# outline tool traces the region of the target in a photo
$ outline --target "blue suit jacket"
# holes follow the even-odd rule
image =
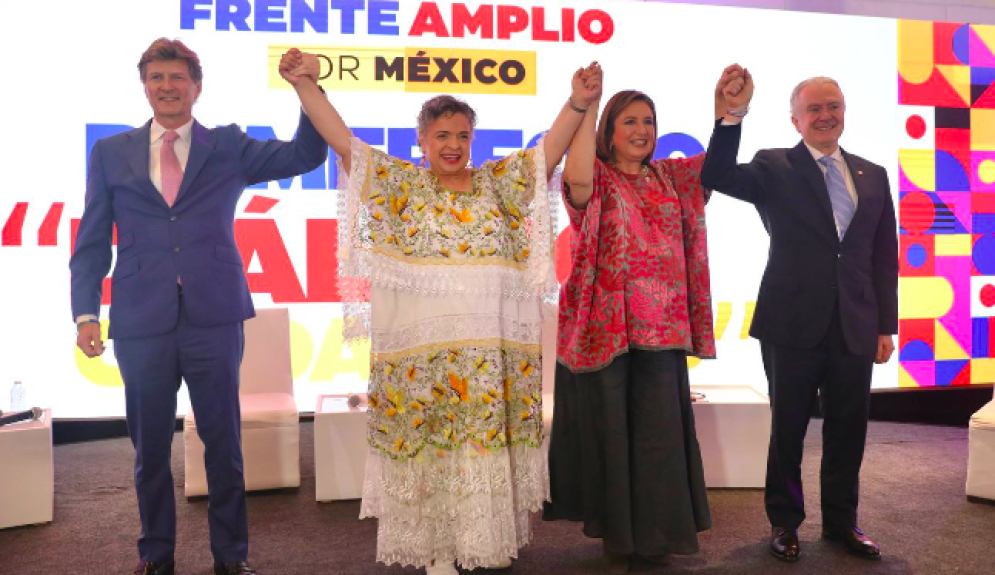
[[[91,152],[87,181],[85,209],[78,230],[74,253],[70,261],[73,318],[86,314],[99,315],[103,281],[112,262],[112,224],[118,225],[118,258],[113,274],[110,337],[131,338],[167,333],[175,327],[180,307],[176,279],[182,277],[185,306],[192,324],[212,326],[242,321],[255,315],[242,263],[234,238],[234,218],[237,200],[248,185],[302,174],[318,167],[327,158],[327,145],[302,112],[296,138],[289,142],[255,140],[234,125],[209,130],[194,121],[190,153],[176,201],[171,209],[149,179],[150,121],[145,126],[97,141]]]

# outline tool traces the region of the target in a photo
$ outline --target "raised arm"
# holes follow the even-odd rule
[[[596,127],[600,104],[600,92],[597,98],[589,105],[579,128],[575,133],[570,145],[570,150],[565,163],[564,174],[564,184],[569,187],[569,193],[570,203],[577,209],[583,209],[589,201],[593,193],[593,184],[594,166],[596,155]],[[599,84],[601,83],[601,72],[598,68]]]
[[[586,68],[580,68],[573,75],[571,96],[561,109],[558,115],[544,139],[544,148],[547,170],[547,179],[551,177],[582,123],[592,114],[591,108],[595,108],[593,115],[597,113],[597,104],[600,99],[602,88],[602,70],[596,61]]]
[[[762,187],[761,175],[753,164],[737,164],[742,122],[753,94],[753,80],[748,71],[735,64],[724,69],[715,91],[715,107],[716,121],[706,154],[701,173],[701,184],[708,188],[747,202],[757,203]]]
[[[319,74],[319,61],[315,55],[300,52],[297,48],[292,48],[282,57],[279,69],[281,76],[293,86],[309,119],[324,139],[341,159],[344,169],[349,173],[351,158],[351,143],[352,133],[337,111],[318,87],[316,80]]]

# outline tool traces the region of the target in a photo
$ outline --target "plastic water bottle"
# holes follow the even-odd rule
[[[11,389],[11,411],[15,412],[29,409],[27,405],[26,389],[20,380],[15,381]]]

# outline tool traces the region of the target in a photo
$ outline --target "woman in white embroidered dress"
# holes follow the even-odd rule
[[[572,92],[547,134],[536,146],[475,168],[468,165],[476,113],[465,103],[448,95],[428,99],[418,117],[418,138],[428,169],[387,155],[356,139],[312,79],[318,76],[317,58],[291,49],[281,61],[281,73],[293,83],[312,122],[341,159],[345,183],[340,186],[339,239],[340,290],[345,301],[363,302],[366,289],[371,305],[357,303],[345,305],[347,338],[371,336],[369,445],[361,517],[378,517],[377,561],[425,567],[429,574],[455,574],[454,560],[465,568],[505,568],[530,539],[530,512],[538,511],[548,494],[541,407],[541,333],[543,300],[554,301],[557,288],[551,259],[555,228],[548,182],[590,105],[601,95],[601,72],[596,63],[573,74]]]

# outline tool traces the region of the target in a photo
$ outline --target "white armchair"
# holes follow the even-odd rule
[[[969,427],[969,444],[968,467],[966,486],[966,492],[968,499],[995,501],[995,399],[993,399],[971,417]]]
[[[258,310],[256,317],[244,323],[245,342],[244,353],[240,371],[240,395],[242,430],[242,445],[246,491],[300,487],[300,434],[298,410],[293,395],[288,312],[285,308]],[[191,409],[184,421],[185,496],[192,497],[208,494],[204,459],[204,447],[197,433],[195,415]]]

